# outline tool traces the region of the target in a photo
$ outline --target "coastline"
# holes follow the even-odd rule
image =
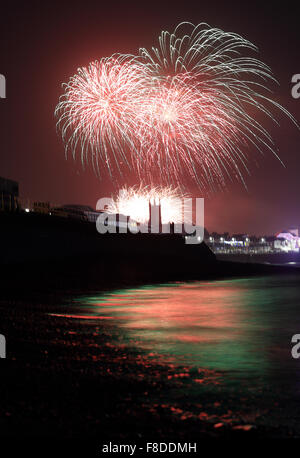
[[[67,297],[90,292],[124,288],[157,283],[242,278],[248,276],[298,274],[298,268],[218,261],[206,245],[186,246],[177,238],[169,240],[160,236],[146,238],[99,236],[94,227],[80,223],[39,217],[25,220],[20,232],[20,217],[16,216],[14,220],[8,218],[1,228],[6,237],[5,251],[12,254],[10,261],[1,263],[1,331],[7,338],[7,358],[0,384],[3,399],[0,409],[0,436],[6,438],[16,436],[24,438],[91,439],[99,444],[110,441],[144,442],[149,441],[186,441],[223,439],[244,440],[295,436],[296,432],[262,425],[249,428],[246,420],[235,420],[216,428],[216,414],[232,409],[225,393],[209,393],[204,390],[191,397],[184,412],[177,405],[177,393],[199,383],[213,383],[219,374],[202,368],[188,371],[185,366],[161,363],[142,349],[119,345],[118,329],[110,320],[76,319],[54,315],[70,309],[64,304]],[[194,415],[201,404],[204,413]],[[223,405],[216,406],[221,398]]]
[[[270,275],[300,272],[296,266],[271,265],[255,262],[238,262],[217,258],[204,242],[198,245],[186,245],[181,235],[125,234],[98,234],[94,224],[43,215],[13,214],[0,214],[0,234],[4,241],[0,264],[1,289],[3,294],[8,294],[12,291],[20,294],[53,290],[90,290],[175,281],[186,281],[216,279],[261,275]]]

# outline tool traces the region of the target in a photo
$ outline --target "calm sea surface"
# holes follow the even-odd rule
[[[173,409],[175,413],[187,417],[202,415],[217,426],[245,424],[278,428],[286,432],[292,430],[294,435],[299,434],[298,420],[300,416],[300,361],[291,357],[291,337],[300,332],[300,277],[296,275],[281,276],[186,283],[164,284],[127,289],[115,290],[110,292],[72,297],[62,313],[56,316],[72,318],[90,326],[97,325],[102,321],[117,329],[118,339],[113,343],[117,346],[128,346],[143,352],[145,361],[155,362],[168,369],[169,391],[165,390],[155,402]]]

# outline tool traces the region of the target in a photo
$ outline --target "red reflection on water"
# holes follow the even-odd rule
[[[112,318],[117,318],[122,326],[135,330],[167,332],[168,339],[174,339],[186,342],[202,342],[214,339],[222,333],[228,333],[233,326],[240,323],[241,319],[239,307],[243,293],[241,289],[230,284],[230,287],[221,283],[212,282],[203,284],[191,285],[180,285],[172,287],[164,286],[153,288],[130,291],[123,295],[118,294],[109,296],[105,303],[96,304],[98,308],[102,307],[101,315],[105,313]],[[160,338],[164,337],[160,333]]]
[[[81,319],[92,320],[90,319],[103,320],[112,320],[113,318],[114,317],[106,316],[101,316],[97,315],[95,316],[89,315],[71,314],[57,314],[51,313],[50,316],[62,317],[65,318]]]

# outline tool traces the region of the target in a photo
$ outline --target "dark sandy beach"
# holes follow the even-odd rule
[[[198,252],[205,256],[192,263],[192,271],[182,274],[182,267],[162,271],[162,264],[154,270],[155,255],[161,262],[161,254],[156,253],[144,263],[144,271],[136,261],[146,257],[138,252],[134,258],[128,253],[119,258],[99,257],[99,250],[95,256],[72,253],[65,257],[48,258],[23,262],[2,262],[2,277],[0,310],[1,316],[1,332],[7,338],[7,359],[2,361],[1,379],[0,436],[7,439],[17,437],[27,440],[44,438],[73,440],[90,440],[93,448],[108,441],[127,442],[163,441],[168,442],[190,442],[219,439],[233,440],[298,437],[300,432],[296,420],[284,426],[277,422],[264,421],[282,406],[270,405],[269,399],[263,399],[257,415],[253,415],[253,399],[239,394],[239,388],[231,397],[222,388],[222,371],[165,360],[157,350],[150,351],[138,345],[127,344],[117,324],[110,317],[98,319],[78,311],[76,302],[85,295],[101,294],[116,289],[152,284],[160,284],[167,281],[198,280],[212,281],[224,278],[239,278],[271,275],[280,277],[290,274],[291,270],[278,267],[217,262],[209,253],[205,262],[206,247]],[[163,261],[171,266],[175,258],[165,253]],[[49,226],[43,236],[51,240],[51,230]],[[298,405],[294,405],[293,415],[298,415]]]

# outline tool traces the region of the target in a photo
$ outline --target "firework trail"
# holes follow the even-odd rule
[[[99,61],[92,62],[89,66],[78,69],[78,73],[71,78],[68,83],[64,85],[64,92],[56,108],[55,113],[58,118],[58,127],[61,131],[66,147],[66,154],[71,151],[74,158],[79,151],[83,163],[88,161],[90,157],[95,171],[99,172],[99,163],[105,164],[111,175],[116,170],[121,173],[122,165],[131,167],[132,159],[136,163],[139,156],[140,145],[133,133],[138,129],[136,125],[139,111],[144,106],[149,78],[149,72],[146,66],[142,65],[135,56],[116,54],[109,58],[104,58]]]
[[[147,160],[144,165],[144,172],[148,177],[148,181],[160,171],[160,182],[164,184],[171,183],[175,185],[183,180],[186,172],[200,184],[204,187],[209,187],[218,179],[220,183],[225,184],[224,176],[221,164],[227,161],[234,162],[237,153],[231,148],[234,138],[238,140],[238,129],[233,119],[217,100],[213,90],[197,91],[195,77],[188,75],[178,77],[172,77],[160,82],[149,95],[148,107],[144,110],[143,119],[139,124],[140,128],[139,136],[143,139],[144,148],[147,153]]]
[[[148,222],[149,218],[149,202],[160,203],[161,207],[162,223],[165,224],[172,222],[177,223],[182,223],[183,219],[183,198],[186,197],[179,188],[175,188],[171,186],[165,188],[161,187],[126,187],[120,190],[118,196],[112,200],[106,211],[111,214],[118,214],[129,215],[133,220],[143,224]],[[192,219],[192,215],[190,215],[190,222]]]
[[[142,180],[151,184],[172,185],[187,183],[187,178],[194,180],[203,192],[224,187],[228,179],[238,179],[245,184],[244,175],[249,173],[248,158],[250,149],[263,153],[268,150],[278,157],[271,136],[262,123],[268,118],[277,123],[273,113],[279,110],[295,122],[292,116],[271,97],[268,84],[276,82],[269,67],[259,60],[247,54],[258,50],[253,44],[236,34],[209,27],[203,23],[196,26],[190,23],[181,23],[173,33],[162,32],[159,38],[159,46],[148,50],[142,48],[138,57],[117,55],[93,63],[87,68],[82,68],[68,83],[56,109],[59,127],[66,145],[66,151],[71,150],[74,156],[79,149],[83,163],[91,156],[94,167],[98,170],[101,161],[113,177],[115,170],[121,173],[124,167],[133,168]]]
[[[259,121],[267,117],[278,124],[273,114],[274,108],[282,112],[295,122],[289,112],[271,99],[267,83],[276,82],[269,67],[257,59],[243,56],[246,51],[257,51],[256,46],[238,35],[210,27],[204,23],[195,26],[190,23],[180,23],[172,34],[163,31],[159,38],[159,46],[148,50],[140,48],[140,55],[159,83],[156,95],[157,103],[156,112],[173,114],[161,122],[159,116],[153,116],[149,125],[155,124],[160,126],[153,131],[153,138],[149,139],[149,174],[153,173],[152,163],[158,162],[164,164],[162,180],[183,180],[186,169],[201,188],[211,189],[225,186],[227,178],[236,177],[244,183],[244,172],[249,173],[247,151],[251,146],[262,153],[269,149],[278,159],[271,136]]]

